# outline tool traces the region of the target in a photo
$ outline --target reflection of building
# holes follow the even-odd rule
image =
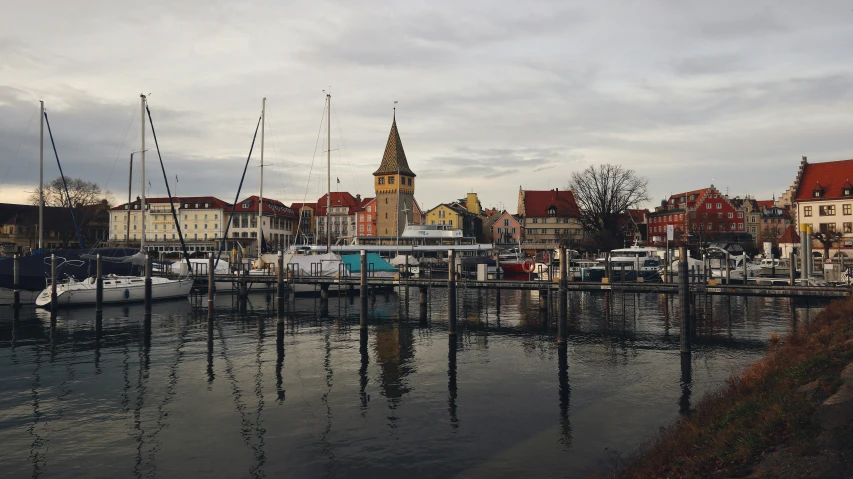
[[[415,174],[409,167],[394,117],[380,167],[374,173],[374,186],[376,197],[377,213],[376,226],[377,236],[395,236],[401,234],[407,222],[412,223],[412,213],[414,209]]]
[[[374,345],[377,361],[381,369],[380,378],[382,393],[387,399],[398,400],[409,391],[406,378],[413,370],[414,349],[413,344],[414,339],[413,328],[391,324],[387,325],[378,325],[376,329],[376,337]]]

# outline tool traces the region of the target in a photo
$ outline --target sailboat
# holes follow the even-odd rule
[[[22,305],[33,304],[38,296],[44,288],[51,269],[51,252],[44,249],[45,222],[44,217],[44,127],[46,122],[50,133],[50,128],[44,108],[44,102],[40,101],[39,164],[39,186],[40,198],[38,210],[37,250],[28,255],[18,256],[18,282],[19,300]],[[103,257],[124,257],[134,252],[126,248],[99,248],[87,249],[81,244],[81,248],[65,249],[56,252],[57,272],[65,276],[82,279],[89,276],[94,267],[93,259],[99,254]],[[15,265],[13,258],[0,258],[0,305],[13,304],[15,283],[14,276]],[[109,264],[104,263],[104,273],[127,273],[131,271],[130,265],[113,263]]]
[[[137,302],[145,299],[145,279],[139,276],[108,275],[103,278],[103,303],[118,303]],[[81,282],[70,276],[65,282],[56,284],[56,301],[59,306],[96,304],[96,277],[89,277]],[[172,279],[161,277],[151,277],[151,298],[154,300],[186,297],[192,289],[193,281],[191,277]],[[144,251],[146,235],[145,228],[145,185],[145,140],[146,132],[145,128],[146,96],[140,94],[141,128],[141,143],[140,154],[142,191],[140,207],[142,216],[140,253],[133,256],[140,257]],[[52,290],[49,284],[38,296],[35,301],[37,307],[50,307]]]

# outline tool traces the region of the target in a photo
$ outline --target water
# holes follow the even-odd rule
[[[430,322],[418,321],[417,289],[412,289],[407,304],[404,295],[377,296],[369,308],[373,317],[363,345],[358,323],[358,301],[331,298],[328,317],[322,317],[319,299],[296,299],[285,322],[277,328],[273,302],[261,295],[251,297],[245,314],[232,309],[231,296],[217,297],[215,317],[209,328],[206,309],[186,300],[155,304],[149,323],[141,306],[105,308],[100,332],[92,308],[60,311],[52,328],[49,312],[24,308],[15,322],[10,308],[0,309],[0,469],[6,477],[523,477],[583,477],[629,451],[695,404],[700,396],[762,355],[769,334],[788,332],[794,318],[801,323],[817,311],[797,303],[793,318],[789,299],[719,298],[699,306],[699,338],[691,359],[682,364],[679,348],[679,328],[667,320],[675,316],[677,301],[656,295],[613,295],[609,314],[602,295],[572,293],[567,354],[561,357],[555,343],[555,324],[540,310],[537,292],[502,292],[502,315],[496,316],[493,292],[460,289],[458,340],[447,338],[446,290],[430,291]]]

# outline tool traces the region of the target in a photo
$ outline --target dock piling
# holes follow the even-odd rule
[[[796,255],[792,253],[789,259],[789,282],[791,286],[795,286],[795,279],[796,259]],[[843,256],[842,261],[841,273],[845,272],[844,271],[843,262]]]
[[[428,288],[425,286],[419,286],[419,318],[422,323],[426,323],[428,314]]]
[[[283,253],[279,250],[277,261],[277,279],[276,283],[277,301],[277,317],[280,321],[284,316],[285,297],[284,276],[284,266]]]
[[[214,306],[215,286],[214,275],[215,269],[214,260],[214,256],[210,253],[208,260],[207,276],[208,286],[208,294],[207,301],[208,313],[210,314]]]
[[[103,296],[103,285],[102,262],[102,258],[100,254],[96,255],[96,312],[102,312]]]
[[[360,289],[359,293],[360,299],[360,330],[367,330],[368,312],[368,286],[367,265],[368,267],[366,252],[365,250],[360,250]]]
[[[57,303],[57,287],[56,264],[56,258],[53,253],[51,256],[51,311],[55,314]]]
[[[450,335],[456,335],[457,324],[456,285],[455,250],[451,249],[448,252],[448,310],[449,332]]]
[[[559,306],[558,329],[558,334],[557,343],[563,345],[566,343],[566,335],[568,311],[567,279],[567,270],[568,258],[566,258],[567,251],[565,247],[560,247],[559,272]]]
[[[150,314],[151,309],[152,295],[152,263],[150,253],[149,255],[146,251],[145,256],[145,260],[144,267],[145,271],[144,288],[144,300],[145,310],[146,314]]]
[[[680,306],[681,326],[681,353],[688,353],[691,351],[690,336],[690,311],[689,284],[687,256],[687,246],[681,246],[679,251],[678,278],[678,294]]]
[[[14,290],[13,295],[13,307],[17,309],[21,307],[20,298],[19,275],[20,266],[19,263],[19,256],[16,254],[13,259],[13,286]]]

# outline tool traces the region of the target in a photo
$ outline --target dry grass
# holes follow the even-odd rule
[[[839,373],[853,358],[853,298],[832,303],[810,323],[780,342],[771,338],[766,356],[752,365],[739,377],[730,378],[725,386],[703,398],[690,415],[679,420],[641,448],[633,462],[615,476],[623,478],[643,478],[735,477],[745,473],[765,454],[784,444],[807,453],[817,431],[812,421],[813,414],[821,401],[833,393],[839,386]],[[811,396],[797,390],[800,386],[816,381],[819,385]]]

